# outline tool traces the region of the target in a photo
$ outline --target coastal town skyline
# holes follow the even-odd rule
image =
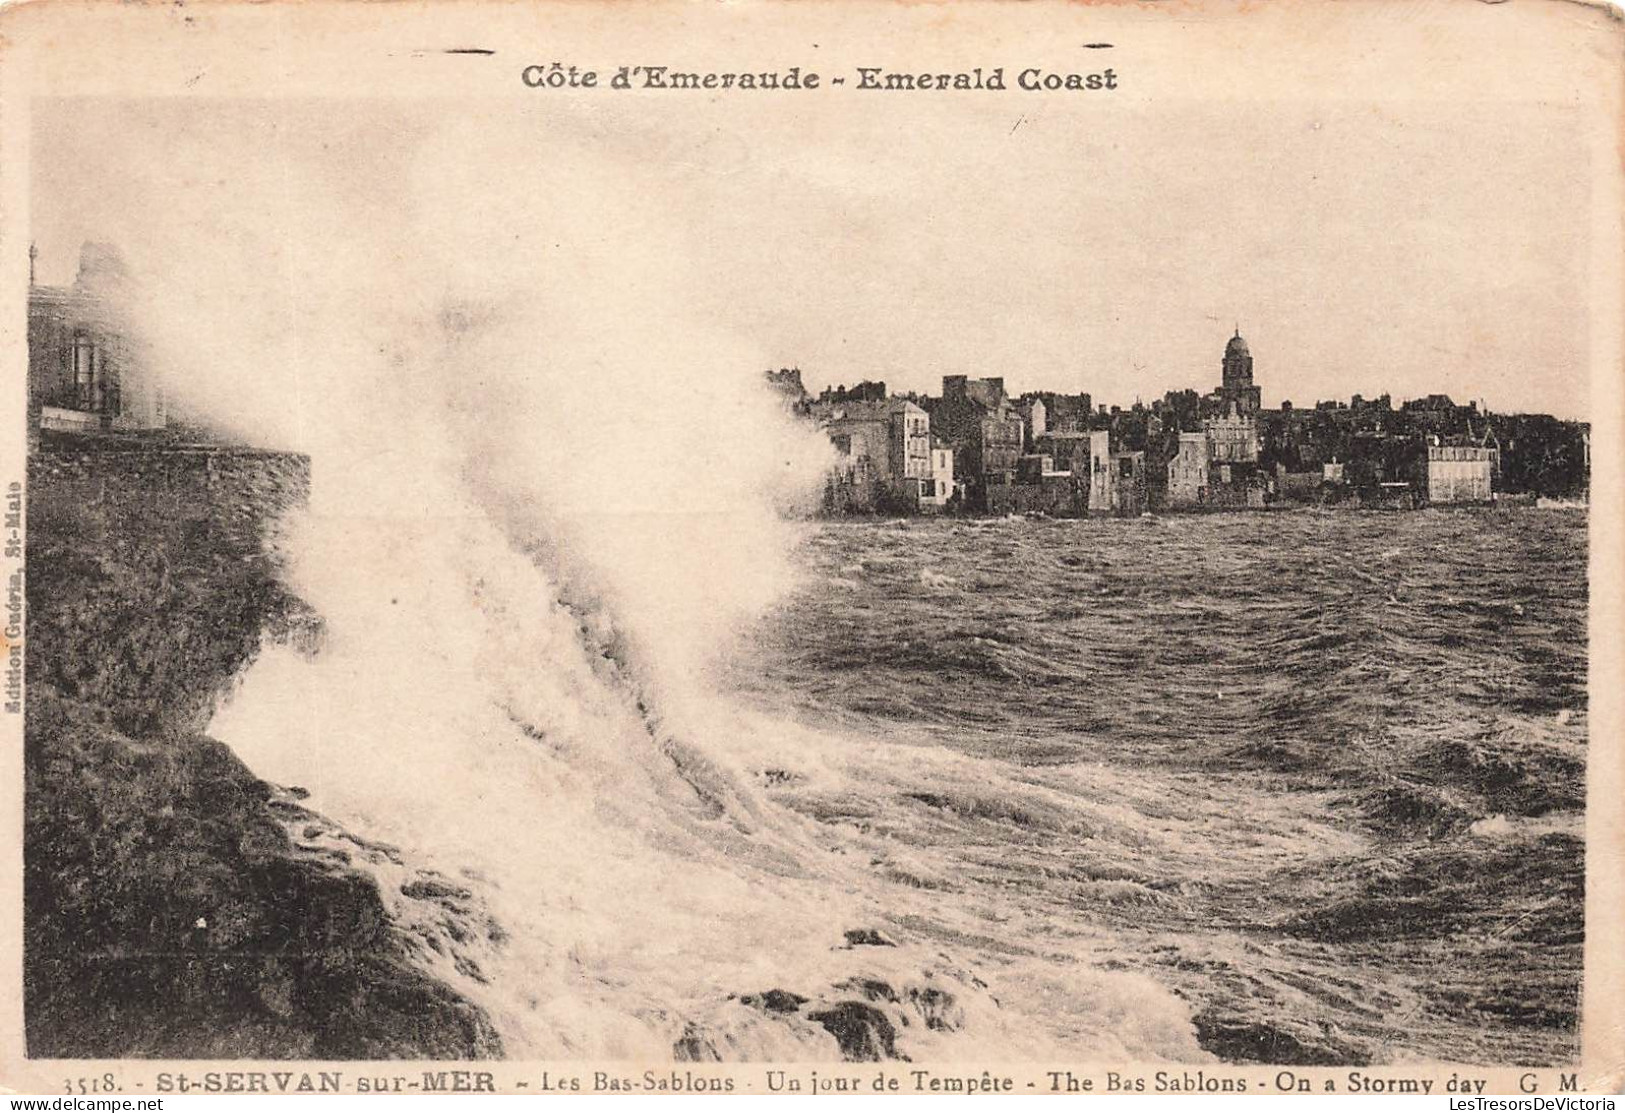
[[[1233,510],[1309,504],[1408,509],[1431,505],[1529,502],[1539,497],[1580,495],[1589,488],[1590,425],[1543,414],[1495,414],[1473,399],[1462,403],[1441,392],[1397,401],[1390,392],[1296,406],[1289,400],[1266,408],[1251,347],[1238,327],[1224,345],[1217,381],[1208,389],[1179,389],[1127,407],[1098,400],[1090,392],[1013,391],[1002,376],[943,375],[939,394],[892,391],[884,380],[809,392],[800,368],[767,370],[764,377],[791,409],[825,433],[838,456],[825,491],[824,511],[830,514],[962,511],[1057,516],[1130,515],[1163,510]]]
[[[1217,382],[1209,391],[1186,387],[1125,407],[1082,391],[1012,390],[1003,375],[942,375],[940,394],[892,390],[883,379],[809,391],[800,368],[767,369],[764,380],[793,414],[825,433],[837,459],[826,478],[823,512],[1026,512],[1060,516],[1131,515],[1161,509],[1256,509],[1302,503],[1400,508],[1581,494],[1589,487],[1590,425],[1541,414],[1496,414],[1475,399],[1461,402],[1442,392],[1396,401],[1391,393],[1266,407],[1251,346],[1237,327],[1224,344]],[[171,406],[157,357],[131,318],[139,283],[116,245],[86,242],[71,286],[40,283],[37,245],[29,246],[29,434],[155,434],[168,441],[211,440],[224,431]]]

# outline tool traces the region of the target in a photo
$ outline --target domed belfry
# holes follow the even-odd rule
[[[1222,384],[1218,392],[1227,411],[1233,410],[1238,416],[1256,414],[1261,406],[1261,391],[1253,382],[1253,359],[1246,341],[1240,336],[1239,327],[1226,346],[1222,366]]]

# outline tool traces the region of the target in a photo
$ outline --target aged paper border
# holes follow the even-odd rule
[[[1594,453],[1591,515],[1590,748],[1587,820],[1587,952],[1580,1064],[1571,1070],[1424,1064],[1368,1069],[1371,1077],[1445,1079],[1463,1071],[1489,1080],[1488,1093],[1558,1095],[1563,1075],[1575,1075],[1581,1093],[1613,1093],[1625,1085],[1625,966],[1625,752],[1617,743],[1625,718],[1619,636],[1625,605],[1625,483],[1621,252],[1622,173],[1621,74],[1625,29],[1617,11],[1561,0],[1522,0],[1495,6],[1449,0],[1263,5],[1218,3],[929,3],[852,0],[793,5],[767,1],[730,5],[660,0],[635,6],[552,0],[531,3],[344,4],[290,0],[261,4],[120,5],[48,0],[0,10],[0,348],[7,374],[0,484],[25,477],[23,422],[31,97],[56,94],[191,96],[513,96],[521,91],[512,61],[478,67],[446,57],[413,58],[413,50],[482,36],[531,46],[538,63],[562,56],[608,60],[644,50],[714,64],[747,62],[771,42],[816,32],[845,52],[821,61],[853,65],[864,44],[884,44],[889,58],[931,47],[933,68],[975,55],[1017,58],[1057,25],[1109,34],[1134,49],[1118,52],[1160,96],[1252,98],[1341,95],[1328,79],[1317,76],[1316,59],[1336,57],[1349,80],[1413,81],[1430,96],[1452,101],[1543,98],[1584,104],[1592,157],[1590,373]],[[21,717],[0,716],[6,775],[0,777],[0,889],[10,914],[0,918],[0,1089],[59,1094],[63,1078],[116,1070],[128,1096],[154,1093],[163,1072],[245,1069],[246,1063],[27,1061],[23,1051],[21,972]],[[1147,1074],[1168,1064],[967,1063],[848,1065],[841,1074],[895,1079],[909,1093],[913,1068],[966,1076],[1009,1075],[1018,1092],[1047,1091],[1046,1070],[1067,1068],[1103,1087],[1105,1070]],[[640,1070],[650,1064],[495,1064],[479,1064],[505,1092],[533,1092],[540,1077]],[[1513,20],[1523,48],[1539,56],[1518,84],[1483,76],[1507,47]],[[693,1077],[733,1078],[742,1092],[764,1092],[768,1065],[688,1066]],[[410,1073],[431,1064],[304,1064],[344,1075]],[[1274,1068],[1217,1066],[1206,1070],[1274,1092]],[[1452,65],[1429,53],[1428,23],[1465,51]],[[1268,44],[1271,63],[1238,71],[1230,62],[1240,46],[1256,54]],[[1346,1068],[1292,1068],[1296,1078],[1343,1081]],[[779,1065],[804,1077],[810,1066]]]

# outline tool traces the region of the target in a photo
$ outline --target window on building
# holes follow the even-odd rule
[[[1125,457],[1120,460],[1120,476],[1123,478],[1132,478],[1133,474],[1133,462],[1131,458]]]
[[[96,375],[97,349],[89,337],[77,335],[73,343],[73,371],[76,405],[80,410],[94,410],[96,406]]]

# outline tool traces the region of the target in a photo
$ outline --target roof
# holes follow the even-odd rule
[[[1246,356],[1250,354],[1247,343],[1241,336],[1238,329],[1234,336],[1228,342],[1226,348],[1226,356]]]

